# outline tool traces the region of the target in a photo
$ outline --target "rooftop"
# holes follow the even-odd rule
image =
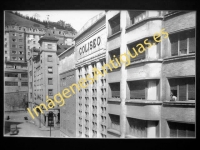
[[[52,41],[56,41],[60,40],[56,38],[55,37],[51,32],[52,31],[48,30],[47,31],[43,37],[39,39],[41,40],[38,41],[39,43],[43,40],[48,40]]]

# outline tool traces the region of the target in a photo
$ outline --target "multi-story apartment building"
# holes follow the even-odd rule
[[[106,82],[107,82],[106,77],[100,77],[92,84],[87,83],[88,85],[86,88],[82,89],[76,93],[76,99],[77,97],[76,104],[76,127],[77,137],[106,137],[106,133],[107,125],[106,126],[107,114],[106,116],[107,109],[106,102],[107,104],[106,93],[107,93]],[[101,68],[105,63],[106,53],[106,30],[105,13],[101,13],[88,21],[82,28],[74,39],[75,43],[75,56],[76,60],[75,64],[76,68],[76,84],[82,78],[86,78],[87,76],[94,77],[94,71],[91,69],[96,67],[102,71]]]
[[[41,108],[40,104],[43,103],[47,106],[48,106],[47,100],[49,99],[54,100],[54,95],[58,93],[59,86],[58,75],[58,66],[59,64],[57,54],[57,43],[58,39],[53,36],[48,30],[45,35],[38,41],[40,45],[40,49],[32,48],[31,51],[31,57],[30,57],[28,62],[29,74],[29,100],[32,104],[32,108],[39,107]],[[55,106],[51,106],[49,107],[53,107],[46,110],[42,107],[44,114],[42,114],[39,110],[40,116],[34,119],[35,123],[39,126],[41,126],[41,124],[48,126],[49,112],[51,110],[54,114],[54,126],[56,126],[56,123],[59,122],[59,105],[55,102]]]
[[[195,58],[196,46],[195,42],[196,38],[195,34],[196,26],[196,12],[194,11],[185,12],[181,11],[172,11],[164,16],[163,26],[169,34],[169,37],[163,41],[162,50],[163,61],[162,70],[162,95],[161,99],[163,102],[163,106],[161,110],[161,137],[195,137],[195,99],[196,101],[195,92]]]
[[[24,110],[25,106],[25,102],[27,102],[28,98],[28,87],[27,64],[25,61],[26,56],[25,55],[25,51],[24,34],[21,30],[19,26],[11,26],[7,25],[5,26],[4,47],[4,54],[5,52],[4,59],[4,67],[5,79],[4,77],[5,84],[4,88],[5,94],[5,106],[6,110],[13,110],[13,109],[17,110],[22,109]]]
[[[59,58],[59,71],[60,87],[59,91],[63,91],[66,88],[70,87],[71,85],[76,83],[76,78],[75,59],[75,55],[74,46],[72,46],[58,56]],[[65,98],[65,105],[60,108],[60,136],[63,137],[76,137],[77,132],[76,131],[76,117],[77,113],[76,109],[76,100],[77,102],[76,94],[73,94],[71,97],[67,98]]]
[[[128,11],[107,11],[106,20],[108,33],[107,44],[107,62],[115,57],[119,58],[121,60],[118,56],[125,53],[129,55],[130,65],[122,64],[116,71],[109,72],[107,76],[108,88],[108,122],[107,137],[115,137],[134,138],[149,137],[153,138],[158,137],[183,137],[194,136],[195,110],[195,92],[195,57],[194,53],[195,49],[195,12],[183,12],[169,13],[166,11]],[[155,42],[154,35],[162,31],[166,31],[164,37],[158,38],[160,42]],[[137,44],[143,44],[143,53],[137,52],[140,51]],[[170,102],[170,90],[171,90],[173,99],[177,98],[176,102]],[[150,47],[143,42],[147,39],[153,46]]]

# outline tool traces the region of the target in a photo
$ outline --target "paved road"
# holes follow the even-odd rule
[[[48,129],[44,130],[44,128],[39,128],[34,124],[29,121],[24,120],[24,118],[25,116],[29,118],[29,120],[31,120],[27,113],[28,112],[14,112],[12,113],[5,113],[5,118],[6,118],[8,114],[10,116],[10,120],[5,120],[5,136],[9,136],[26,137],[50,137],[50,131]],[[9,128],[11,124],[17,124],[18,129],[19,131],[18,135],[10,135]],[[52,129],[53,131],[51,133],[51,137],[59,137],[59,129]]]

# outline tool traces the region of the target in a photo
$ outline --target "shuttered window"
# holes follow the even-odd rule
[[[185,32],[181,32],[179,36],[180,36],[179,41],[180,39],[180,49],[179,47],[180,51],[180,55],[183,54],[187,54],[187,33]]]
[[[110,83],[111,92],[112,96],[112,98],[120,98],[120,82],[116,82],[118,83]]]
[[[130,82],[130,99],[145,99],[145,95],[146,81],[134,81]]]
[[[53,79],[52,78],[48,78],[48,85],[52,85],[53,83]]]
[[[111,122],[111,128],[115,130],[120,131],[120,119],[119,115],[117,115],[109,114]]]
[[[177,33],[173,34],[172,33],[169,37],[171,45],[171,56],[176,56],[178,55],[178,51],[179,51],[179,55],[182,55],[191,53],[195,53],[196,49],[195,36],[195,29],[191,29],[191,30],[184,31]],[[189,50],[188,48],[189,46]]]
[[[195,53],[196,49],[195,36],[195,30],[191,30],[193,31],[190,31],[188,35],[189,39],[189,53]]]
[[[139,44],[144,42],[143,41],[139,41],[137,42],[132,44],[128,46],[130,52],[134,57],[135,55],[135,51],[134,53],[133,48],[137,51],[138,55],[134,58],[131,58],[130,56],[131,62],[141,60],[147,58],[145,57],[146,55],[145,50],[143,53],[139,53],[138,50],[140,47],[141,46],[135,47]],[[144,47],[146,46],[144,45],[143,45]],[[148,49],[146,48],[145,48],[146,50]]]
[[[195,100],[195,78],[189,78],[188,81],[188,100]]]
[[[176,96],[178,101],[195,100],[195,78],[193,77],[189,77],[187,78],[179,78],[169,79],[169,81],[170,89],[174,96]]]
[[[171,122],[169,121],[168,123],[170,131],[170,137],[195,137],[195,125],[193,124],[179,123],[175,122]]]
[[[179,79],[179,101],[185,101],[186,99],[186,91],[187,93],[186,88],[186,81],[187,79],[182,78],[184,79]]]
[[[128,119],[129,127],[129,133],[134,136],[137,137],[147,137],[147,122],[146,120],[142,120],[133,118],[126,118]]]
[[[178,55],[178,34],[172,34],[174,35],[170,35],[171,49],[171,56],[175,56]]]

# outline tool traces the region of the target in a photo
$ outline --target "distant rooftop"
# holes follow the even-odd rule
[[[39,43],[43,40],[49,40],[54,41],[58,41],[60,39],[55,38],[55,36],[50,32],[52,31],[48,30],[47,31],[43,37],[39,39],[41,40],[38,41]]]

